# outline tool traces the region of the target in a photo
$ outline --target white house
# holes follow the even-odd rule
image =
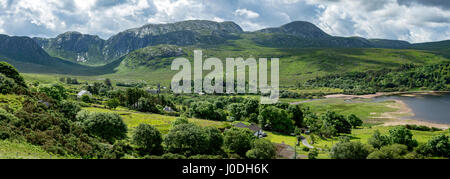
[[[78,98],[80,98],[85,95],[92,96],[92,95],[89,91],[85,90],[80,91],[77,95]]]

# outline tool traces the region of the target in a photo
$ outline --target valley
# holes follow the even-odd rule
[[[339,147],[357,146],[366,156],[344,159],[393,159],[380,154],[383,148],[398,147],[402,151],[394,159],[449,158],[448,153],[441,154],[434,144],[438,141],[448,141],[449,123],[430,120],[419,122],[417,118],[409,118],[416,111],[422,109],[419,118],[429,117],[426,107],[430,107],[430,103],[413,106],[423,101],[419,96],[413,104],[403,97],[377,97],[373,94],[395,94],[422,91],[450,91],[450,46],[448,41],[413,44],[405,41],[331,36],[310,22],[298,21],[278,27],[247,32],[233,22],[218,22],[194,20],[165,24],[151,24],[123,31],[105,40],[95,35],[67,32],[52,38],[0,36],[0,128],[0,158],[58,158],[197,159],[235,158],[240,159],[305,158],[340,159]],[[280,74],[281,102],[273,105],[259,104],[257,95],[237,95],[173,94],[170,88],[171,79],[176,72],[170,70],[172,61],[181,56],[193,61],[193,50],[203,50],[203,58],[216,57],[222,60],[229,58],[280,58]],[[304,137],[315,149],[298,143]],[[282,145],[287,145],[288,155],[282,155]],[[267,137],[255,136],[261,129]],[[446,120],[443,111],[438,119]],[[30,156],[29,152],[36,152],[37,156]],[[432,104],[447,107],[444,103]]]

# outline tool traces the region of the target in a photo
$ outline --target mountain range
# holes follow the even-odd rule
[[[205,49],[230,47],[236,42],[250,44],[246,46],[255,46],[267,48],[290,49],[335,48],[375,48],[436,50],[445,56],[450,52],[450,41],[413,44],[405,41],[381,39],[367,39],[359,37],[340,37],[329,35],[310,22],[298,21],[292,22],[280,27],[264,29],[252,32],[243,31],[241,27],[233,22],[217,22],[201,20],[191,20],[174,23],[164,24],[149,24],[144,26],[123,31],[105,40],[96,35],[82,34],[78,32],[68,32],[61,34],[54,38],[36,38],[0,35],[0,60],[12,63],[22,72],[43,73],[91,74],[114,73],[124,60],[133,66],[138,65],[143,62],[130,62],[130,59],[143,60],[136,58],[134,51],[148,47],[153,54],[155,50],[170,49],[176,50],[169,53],[175,56],[188,54],[186,53],[176,52],[177,50],[195,47]],[[147,54],[144,58],[155,60]],[[126,57],[133,54],[133,57]]]

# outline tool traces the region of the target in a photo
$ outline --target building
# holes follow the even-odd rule
[[[262,138],[267,137],[267,134],[263,132],[262,128],[261,128],[257,125],[255,124],[247,125],[243,123],[240,122],[235,124],[234,123],[233,127],[241,128],[245,128],[249,129],[254,132],[254,135],[259,138]]]
[[[80,91],[77,95],[78,98],[80,98],[85,95],[92,96],[92,95],[89,91],[85,90]]]

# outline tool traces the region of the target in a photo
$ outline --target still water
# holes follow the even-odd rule
[[[443,124],[450,124],[450,96],[449,92],[444,94],[436,95],[419,95],[411,97],[409,96],[385,96],[379,97],[374,99],[374,101],[399,100],[404,102],[412,109],[415,114],[412,118],[418,120],[426,121]]]

